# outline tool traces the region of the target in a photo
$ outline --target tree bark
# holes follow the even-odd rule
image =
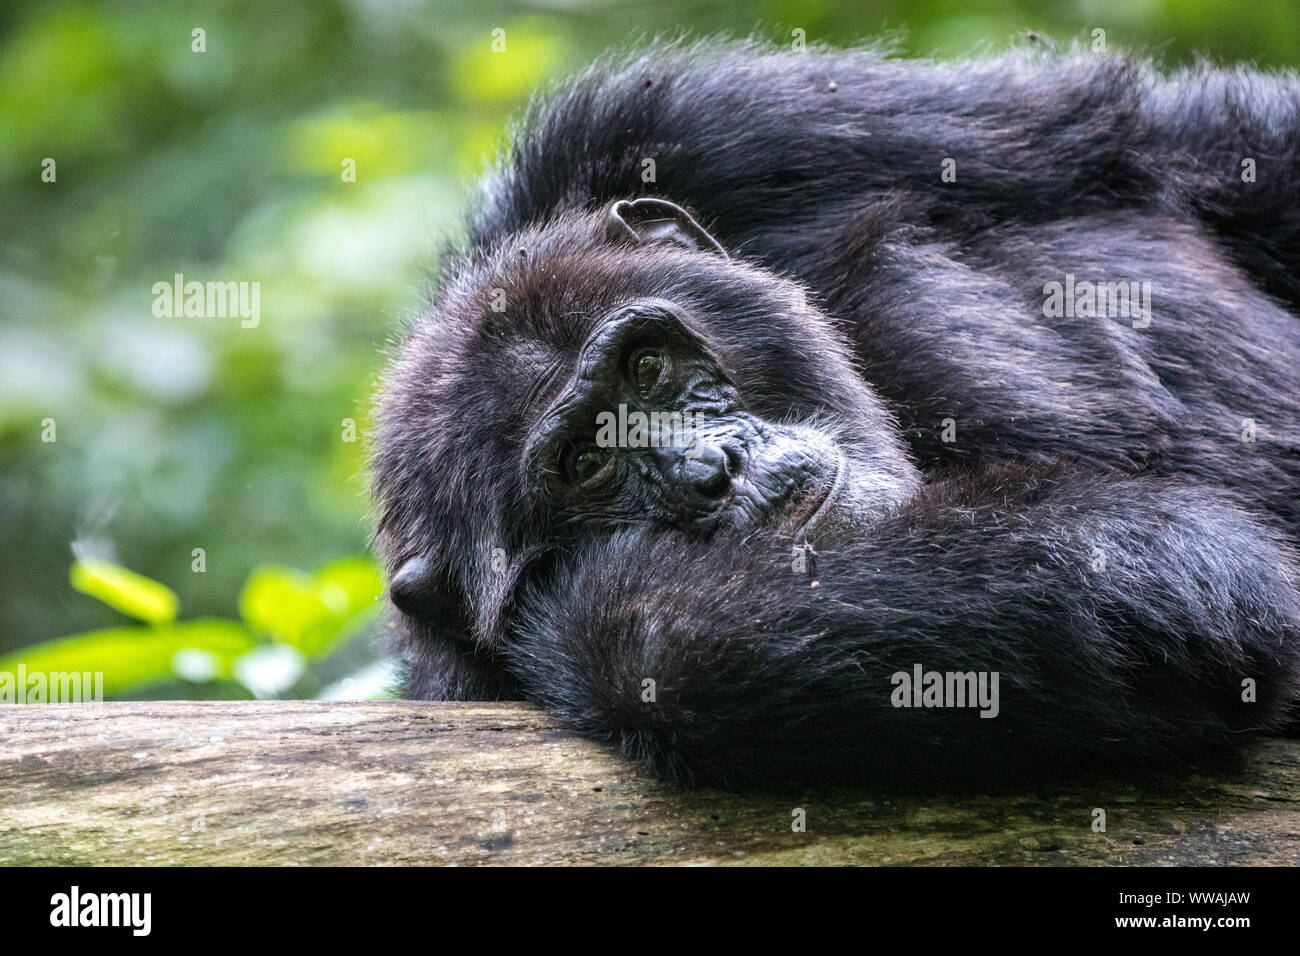
[[[762,794],[677,791],[648,777],[610,748],[583,740],[528,704],[369,702],[147,702],[9,707],[0,713],[0,863],[9,865],[558,864],[1259,864],[1294,865],[1300,861],[1300,741],[1265,740],[1232,772],[1196,772],[1156,784],[1053,785],[1007,793],[902,795],[881,790],[793,788]],[[1093,832],[1095,808],[1106,811],[1106,832]],[[806,830],[795,832],[796,810],[803,810]]]

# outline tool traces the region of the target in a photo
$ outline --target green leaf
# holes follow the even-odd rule
[[[30,673],[103,672],[104,694],[109,696],[174,679],[173,663],[179,651],[192,650],[209,652],[215,665],[215,676],[227,677],[233,675],[233,661],[257,645],[254,637],[240,623],[220,618],[206,618],[155,627],[133,626],[84,633],[22,648],[0,659],[0,671],[16,672],[20,664]]]
[[[268,635],[278,642],[294,646],[310,658],[323,658],[363,626],[378,608],[376,602],[383,589],[382,578],[373,562],[357,557],[335,562],[310,575],[295,569],[271,565],[259,567],[251,574],[240,596],[240,614],[251,629]]]
[[[353,614],[372,609],[383,593],[384,587],[382,576],[373,561],[361,558],[346,558],[331,563],[318,570],[313,576],[325,595],[327,602],[344,613]]]
[[[306,631],[331,612],[316,592],[316,587],[310,575],[292,568],[270,565],[255,568],[247,580],[239,598],[240,614],[249,627],[256,632],[269,635],[276,641],[296,645],[301,642]]]
[[[75,589],[93,597],[131,617],[153,624],[175,621],[179,608],[179,600],[176,594],[163,584],[107,561],[88,559],[74,562],[70,571],[70,583]]]

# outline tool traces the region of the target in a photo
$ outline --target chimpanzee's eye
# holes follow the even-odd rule
[[[572,448],[568,457],[567,469],[572,479],[585,487],[593,487],[603,482],[612,471],[613,455],[608,451],[592,444]]]
[[[668,368],[668,359],[663,353],[646,349],[634,353],[630,360],[630,374],[639,394],[644,397],[650,394],[658,383],[664,378]]]

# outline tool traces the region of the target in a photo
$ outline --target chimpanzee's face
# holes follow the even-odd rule
[[[752,412],[716,350],[692,325],[687,312],[664,298],[641,298],[622,303],[600,316],[570,364],[550,382],[538,382],[538,406],[527,410],[530,420],[521,460],[528,485],[559,524],[613,524],[650,520],[705,534],[724,527],[740,530],[779,521],[800,529],[818,513],[845,466],[845,457],[826,433],[802,424],[771,422]]]
[[[853,367],[847,348],[826,317],[810,306],[797,285],[716,251],[663,240],[637,244],[607,231],[601,217],[574,215],[517,237],[473,270],[474,280],[449,288],[407,341],[388,382],[376,468],[389,552],[395,567],[432,550],[463,549],[477,569],[458,575],[467,594],[489,586],[479,575],[493,550],[522,556],[628,522],[648,522],[698,535],[780,525],[797,539],[891,506],[910,494],[917,479],[886,413]]]

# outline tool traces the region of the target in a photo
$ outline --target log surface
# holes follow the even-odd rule
[[[1124,783],[1059,786],[1015,793],[907,796],[862,790],[799,788],[785,792],[740,795],[711,790],[680,792],[651,779],[610,748],[581,739],[529,705],[509,703],[147,702],[6,707],[0,718],[0,864],[156,865],[439,864],[1011,864],[1018,865],[1300,864],[1300,741],[1262,740],[1241,768],[1221,777],[1202,772],[1145,789]],[[1106,810],[1106,833],[1093,832],[1093,808]],[[805,811],[806,832],[792,830],[796,809]]]

